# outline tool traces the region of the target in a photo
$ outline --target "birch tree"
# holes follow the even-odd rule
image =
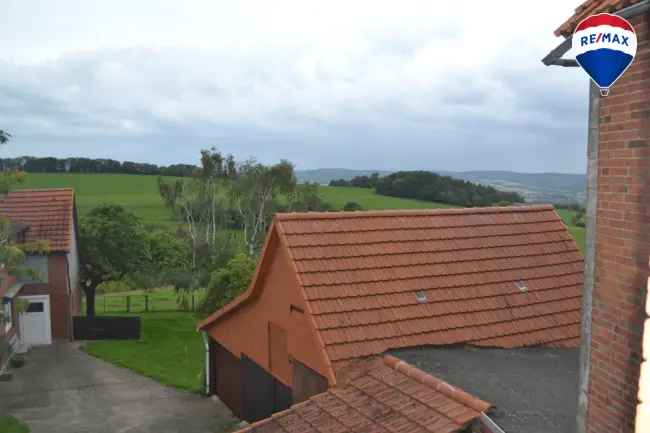
[[[179,218],[183,220],[186,232],[191,244],[192,256],[192,269],[196,269],[199,254],[203,250],[211,252],[219,248],[219,243],[223,241],[229,203],[230,184],[236,175],[236,166],[234,158],[230,155],[223,156],[216,148],[201,151],[201,166],[190,179],[178,179],[167,183],[162,177],[158,181],[160,194],[168,208]]]
[[[280,195],[290,195],[295,191],[296,183],[293,166],[290,162],[284,160],[275,165],[267,166],[251,159],[239,165],[237,175],[233,181],[231,194],[233,205],[241,217],[243,236],[247,251],[250,256],[256,255],[266,233],[276,207],[277,201]]]

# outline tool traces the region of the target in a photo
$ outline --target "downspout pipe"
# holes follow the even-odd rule
[[[206,331],[200,331],[203,339],[205,351],[205,394],[210,396],[210,364],[209,341],[209,337]]]
[[[479,420],[481,426],[486,433],[505,433],[503,429],[502,429],[485,413],[481,413]]]

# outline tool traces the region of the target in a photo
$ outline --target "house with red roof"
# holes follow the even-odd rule
[[[208,392],[218,395],[239,417],[254,423],[251,431],[295,431],[291,429],[271,428],[294,418],[296,422],[313,422],[311,416],[325,423],[344,424],[331,431],[394,431],[388,425],[414,425],[404,431],[465,431],[469,423],[492,422],[484,413],[521,389],[529,389],[547,379],[545,373],[565,380],[577,379],[577,349],[580,339],[581,287],[583,286],[583,256],[552,205],[434,210],[277,214],[270,228],[255,276],[247,292],[200,323],[208,345]],[[522,395],[512,405],[522,405],[518,412],[502,409],[500,420],[522,432],[537,431],[520,427],[525,407],[536,407],[535,392]],[[428,363],[432,359],[453,359],[450,363],[471,371],[476,380],[461,391],[452,370]],[[481,372],[487,366],[483,359],[495,359],[509,370],[521,372],[520,379],[503,372],[503,386],[495,387],[493,373]],[[554,431],[556,420],[575,420],[568,403],[552,406],[557,408],[539,428]],[[443,394],[450,402],[433,394],[443,388],[464,396],[461,400]],[[577,401],[574,385],[564,396],[557,393],[560,402]],[[437,430],[422,429],[426,419],[441,423]],[[400,351],[417,348],[418,352],[412,359]],[[372,426],[365,430],[350,427],[357,422]],[[495,389],[511,389],[512,393],[491,393]],[[550,373],[548,368],[532,368],[533,365],[554,366]],[[522,348],[535,348],[535,350],[519,353]],[[527,380],[529,388],[517,382]]]
[[[19,276],[5,275],[0,286],[0,298],[4,314],[0,332],[4,340],[14,345],[18,343],[27,346],[51,343],[53,339],[68,339],[72,337],[72,316],[78,313],[80,305],[79,278],[79,262],[77,244],[77,222],[74,191],[69,188],[56,189],[22,190],[10,192],[0,200],[0,215],[8,219],[11,225],[11,241],[18,243],[31,243],[38,242],[45,245],[45,252],[29,253],[23,266],[34,271],[31,276]],[[17,316],[15,308],[17,298],[29,302],[25,311]]]

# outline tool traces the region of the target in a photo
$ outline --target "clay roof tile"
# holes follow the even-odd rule
[[[0,214],[14,223],[18,223],[25,227],[25,242],[45,241],[49,243],[50,252],[69,252],[73,238],[74,198],[74,191],[70,188],[53,188],[51,189],[34,189],[11,191],[0,200]]]
[[[580,331],[580,302],[584,259],[562,220],[551,205],[510,207],[387,211],[277,214],[271,232],[286,249],[295,269],[314,327],[336,376],[338,368],[353,359],[382,353],[390,349],[423,345],[463,344],[509,348],[535,345],[574,346]],[[205,328],[225,314],[230,314],[255,294],[255,281],[247,293],[198,325]]]
[[[323,393],[310,398],[270,417],[252,424],[237,433],[283,433],[287,431],[334,431],[342,433],[407,431],[414,433],[451,433],[463,431],[484,412],[490,409],[491,405],[392,356],[383,356],[359,360],[348,367],[345,372],[347,379]]]

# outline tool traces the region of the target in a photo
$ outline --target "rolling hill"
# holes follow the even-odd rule
[[[500,190],[517,192],[523,195],[528,202],[563,203],[572,202],[584,203],[586,199],[586,175],[580,174],[548,173],[523,173],[504,171],[462,171],[432,170],[436,173],[490,186]],[[342,169],[334,168],[332,169],[297,170],[296,174],[301,182],[314,182],[325,185],[335,179],[342,179],[349,180],[356,176],[369,175],[377,171],[382,177],[393,172],[391,171],[361,170]]]

